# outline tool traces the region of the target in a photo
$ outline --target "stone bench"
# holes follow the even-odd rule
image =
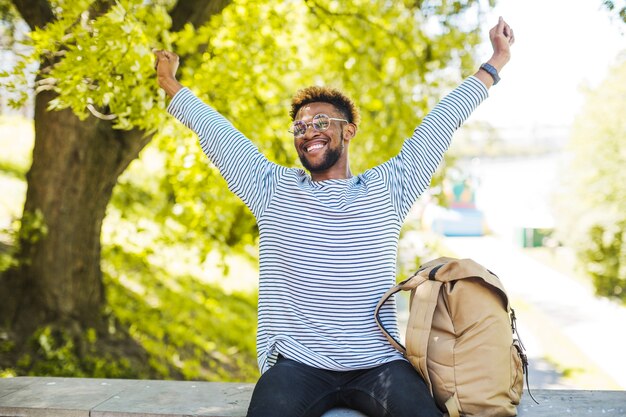
[[[244,383],[221,383],[177,381],[35,377],[0,378],[0,417],[18,416],[23,417],[165,417],[203,416],[210,417],[244,417],[254,384]],[[535,390],[534,394],[540,404],[535,404],[526,393],[518,409],[519,416],[547,417],[575,416],[626,416],[626,391],[541,390]],[[326,413],[323,417],[364,417],[360,412],[343,409],[336,409]]]

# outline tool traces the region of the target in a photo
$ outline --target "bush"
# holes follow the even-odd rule
[[[581,259],[586,266],[586,271],[592,278],[598,294],[619,298],[626,302],[626,244],[624,233],[626,229],[626,220],[619,223],[595,224],[590,228],[588,233],[589,239],[586,246],[579,251]]]

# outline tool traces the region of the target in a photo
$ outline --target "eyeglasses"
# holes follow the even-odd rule
[[[325,114],[317,114],[313,117],[311,122],[305,122],[301,120],[298,121],[294,121],[289,131],[291,133],[297,138],[303,136],[306,132],[310,124],[315,131],[322,132],[326,131],[330,126],[330,121],[337,121],[349,123],[347,119],[332,118]]]

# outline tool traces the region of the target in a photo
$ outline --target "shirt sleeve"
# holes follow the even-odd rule
[[[259,151],[257,147],[218,112],[203,102],[187,88],[182,88],[174,97],[167,108],[168,112],[198,135],[201,148],[225,179],[230,190],[243,200],[258,219],[271,199],[280,170],[279,166],[271,162]]]
[[[399,154],[388,161],[377,167],[373,168],[386,184],[391,196],[392,203],[400,218],[404,219],[416,200],[428,187],[435,171],[442,160],[444,152],[449,148],[453,134],[488,95],[487,87],[477,78],[472,75],[439,102],[423,120],[421,124],[415,129],[413,135],[405,141]]]

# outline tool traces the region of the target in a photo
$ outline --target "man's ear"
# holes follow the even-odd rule
[[[349,142],[355,135],[356,137],[357,130],[357,126],[353,123],[347,123],[344,128],[344,140]]]

